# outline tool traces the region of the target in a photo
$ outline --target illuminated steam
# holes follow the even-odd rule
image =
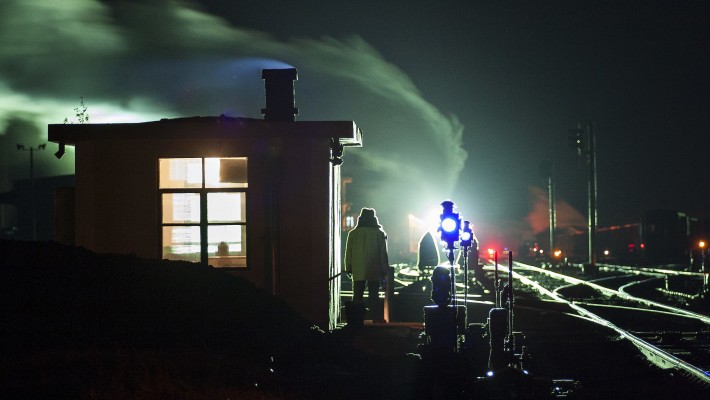
[[[37,129],[26,130],[26,142],[46,141],[46,124],[71,120],[82,96],[85,100],[92,123],[133,122],[197,115],[208,116],[226,115],[260,118],[264,100],[261,68],[295,66],[300,77],[296,84],[296,106],[301,111],[296,120],[354,120],[363,131],[364,148],[346,150],[342,175],[354,177],[348,193],[358,206],[376,207],[384,224],[405,226],[408,214],[436,204],[452,192],[467,155],[461,146],[463,127],[455,116],[444,114],[425,99],[410,78],[400,69],[386,60],[371,46],[358,36],[344,38],[292,38],[286,41],[276,39],[267,33],[237,27],[192,5],[177,1],[107,2],[80,0],[49,2],[42,0],[12,0],[0,2],[0,133],[6,136],[9,123],[19,120]],[[64,173],[71,168],[72,159],[50,160],[53,151],[48,151],[43,162]],[[10,164],[23,163],[21,155],[12,153]]]

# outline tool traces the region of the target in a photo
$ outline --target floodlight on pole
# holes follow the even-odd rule
[[[34,154],[33,156],[35,150],[44,150],[46,147],[46,142],[35,147],[27,147],[21,144],[17,144],[17,150],[22,151],[28,151],[30,155],[30,176],[31,188],[30,199],[32,222],[32,230],[33,240],[37,240],[36,219],[35,196],[34,168]]]

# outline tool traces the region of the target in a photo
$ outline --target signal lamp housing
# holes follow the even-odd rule
[[[446,250],[453,250],[455,247],[455,243],[460,241],[461,218],[458,213],[453,213],[454,202],[447,200],[441,203],[443,210],[440,216],[440,224],[439,229],[441,237],[441,241],[447,244]]]
[[[470,226],[470,221],[464,221],[464,226],[462,231],[461,236],[460,246],[466,248],[472,246],[473,232]]]

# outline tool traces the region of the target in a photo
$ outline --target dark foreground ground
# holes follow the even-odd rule
[[[421,327],[404,325],[366,326],[358,330],[346,328],[327,333],[315,329],[284,304],[245,281],[218,270],[189,263],[147,260],[129,256],[97,255],[85,250],[48,243],[0,241],[0,311],[0,397],[10,399],[63,398],[86,399],[419,399],[442,398],[442,388],[453,386],[440,371],[424,367],[416,348]],[[606,337],[607,332],[587,328],[575,318],[521,299],[515,325],[525,331],[535,359],[535,369],[542,377],[579,379],[584,386],[575,398],[707,399],[706,392],[685,384],[683,380],[649,366],[625,342]],[[421,319],[421,301],[401,296],[394,308],[402,320]],[[469,308],[469,322],[485,321],[489,304]]]
[[[407,361],[402,357],[394,358],[365,353],[350,346],[338,335],[325,333],[314,328],[283,303],[242,280],[215,269],[190,263],[146,260],[128,256],[98,255],[85,250],[48,243],[0,241],[0,307],[3,315],[0,328],[0,397],[4,399],[32,398],[123,399],[228,399],[362,398],[361,379],[373,377],[376,383],[387,378],[389,364]]]

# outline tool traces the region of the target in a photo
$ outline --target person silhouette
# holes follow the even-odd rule
[[[365,284],[368,289],[368,305],[371,311],[378,300],[380,283],[389,271],[389,264],[387,246],[387,236],[376,216],[374,208],[362,208],[355,228],[348,233],[345,254],[345,271],[352,276],[353,284],[353,303],[363,303]]]

